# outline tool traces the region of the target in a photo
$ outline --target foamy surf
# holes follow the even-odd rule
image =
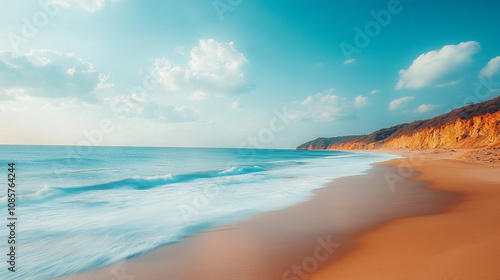
[[[186,237],[217,226],[238,221],[256,214],[280,209],[305,201],[314,189],[319,188],[332,179],[359,174],[369,169],[372,163],[386,160],[395,157],[391,155],[324,151],[210,149],[130,148],[105,147],[97,148],[77,164],[68,164],[64,155],[66,149],[62,147],[42,147],[16,146],[2,149],[3,158],[14,159],[18,168],[19,222],[18,254],[23,266],[12,279],[51,279],[68,274],[81,272],[112,264],[168,244],[181,241]],[[12,275],[0,270],[0,278],[8,280]],[[0,249],[6,250],[4,242]]]

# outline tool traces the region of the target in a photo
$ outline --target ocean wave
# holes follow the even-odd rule
[[[216,178],[221,177],[242,175],[264,171],[269,169],[256,165],[251,166],[247,166],[231,167],[221,171],[202,172],[198,172],[186,174],[173,175],[171,174],[148,176],[134,176],[130,178],[98,184],[88,185],[89,186],[69,187],[57,187],[53,189],[69,194],[82,193],[82,192],[118,189],[127,189],[144,190],[176,183],[183,183],[201,179]]]
[[[267,170],[263,167],[259,166],[255,165],[257,166],[245,167],[231,167],[223,171],[218,172],[217,174],[220,175],[228,176],[229,175],[239,175],[244,174],[258,172]]]
[[[97,158],[102,164],[74,168],[70,166],[57,171],[57,180],[53,180],[54,173],[46,171],[53,166],[31,165],[25,168],[23,181],[19,181],[22,203],[23,221],[23,239],[28,244],[24,246],[25,268],[16,273],[16,279],[53,279],[64,275],[82,272],[113,264],[153,250],[158,247],[182,241],[186,237],[239,221],[255,214],[282,209],[308,199],[312,190],[320,187],[332,178],[357,174],[370,167],[381,156],[353,158],[327,157],[331,154],[342,155],[346,153],[278,151],[257,151],[255,157],[242,158],[240,150],[228,150],[113,148],[105,147]],[[42,152],[53,158],[63,158],[65,149],[60,156],[50,148],[42,148]],[[8,271],[0,272],[0,279],[7,279]],[[145,169],[140,160],[151,163]],[[122,151],[134,155],[126,157],[122,155]]]
[[[223,183],[228,182],[225,178],[233,176],[243,175],[294,166],[308,164],[304,161],[288,160],[281,160],[266,163],[262,163],[258,165],[242,165],[229,167],[223,170],[212,171],[173,175],[170,173],[162,175],[142,176],[136,175],[131,177],[118,180],[82,186],[62,187],[45,185],[35,192],[16,196],[19,200],[25,202],[53,199],[62,196],[73,195],[93,191],[100,191],[122,189],[147,190],[158,187],[179,183],[185,183],[196,180],[215,178],[221,178]],[[0,198],[0,202],[6,202],[8,198],[5,196]],[[107,169],[97,169],[95,170],[102,171]]]
[[[93,191],[100,191],[120,189],[146,190],[158,187],[179,183],[187,183],[195,180],[215,178],[227,178],[233,176],[243,175],[266,171],[273,169],[305,164],[305,162],[293,161],[281,161],[279,162],[274,162],[258,165],[249,165],[229,167],[223,170],[191,173],[174,175],[170,173],[162,175],[142,176],[136,175],[131,177],[113,181],[83,186],[64,187],[48,186],[46,185],[35,193],[17,196],[20,200],[28,202],[31,201],[36,201],[40,199],[50,199],[62,196],[73,195]],[[0,202],[7,201],[7,196],[0,198]]]
[[[25,201],[34,200],[49,196],[53,189],[48,186],[49,185],[44,185],[44,186],[35,192],[27,194],[16,194],[16,200],[21,201]],[[9,197],[5,196],[0,198],[0,203],[4,203],[7,202],[8,198]]]

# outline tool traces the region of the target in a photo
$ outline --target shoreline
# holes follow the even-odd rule
[[[187,238],[182,242],[161,247],[149,253],[106,267],[75,275],[67,276],[58,279],[76,280],[87,279],[111,279],[118,275],[127,275],[142,279],[292,279],[325,272],[330,267],[358,248],[357,239],[384,226],[392,221],[407,217],[419,217],[445,212],[445,208],[461,200],[461,194],[427,189],[426,183],[412,179],[417,173],[405,174],[405,180],[388,183],[387,174],[399,176],[401,171],[392,166],[405,159],[395,159],[387,162],[377,163],[365,174],[339,178],[314,191],[310,199],[299,204],[280,210],[259,214],[244,221],[221,227]],[[319,245],[323,245],[324,255],[311,257]]]

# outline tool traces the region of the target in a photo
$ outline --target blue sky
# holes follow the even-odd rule
[[[496,1],[353,1],[248,1],[244,0],[184,1],[93,0],[43,0],[22,2],[3,1],[0,17],[0,127],[3,131],[0,144],[121,145],[160,146],[291,148],[316,137],[362,134],[399,123],[433,117],[469,102],[479,102],[499,95],[500,69],[500,3]]]

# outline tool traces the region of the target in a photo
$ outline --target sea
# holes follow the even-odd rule
[[[0,279],[44,280],[82,272],[113,264],[173,243],[182,242],[185,238],[216,227],[240,221],[260,213],[279,210],[310,199],[313,190],[320,188],[333,179],[341,177],[362,174],[371,168],[371,164],[392,159],[395,155],[355,152],[201,148],[109,147],[40,146],[0,146],[0,217],[5,225],[0,225],[0,248],[1,262]],[[9,271],[10,246],[8,237],[13,235],[8,226],[15,216],[15,272]],[[15,173],[14,188],[16,199],[13,213],[9,212],[7,195],[10,181],[8,173]],[[12,162],[16,170],[9,170]]]

